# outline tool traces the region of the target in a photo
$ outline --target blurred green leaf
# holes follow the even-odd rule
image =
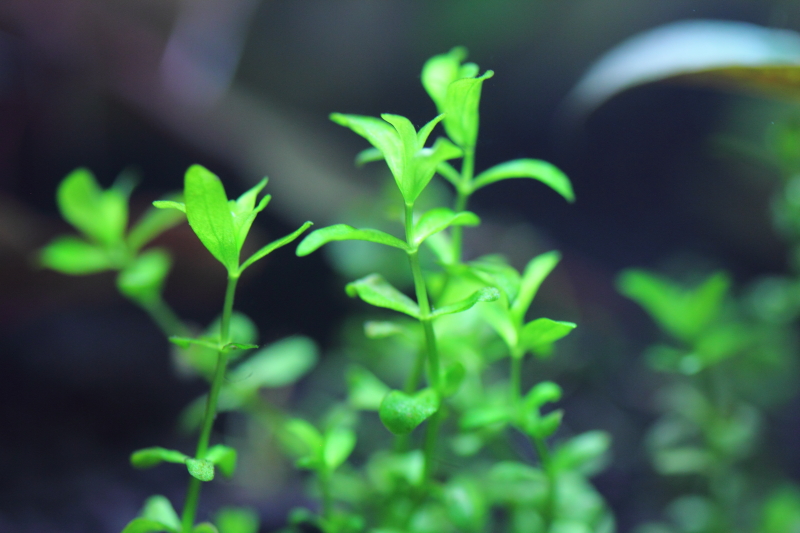
[[[219,533],[218,529],[212,523],[208,522],[203,522],[194,526],[191,533]]]
[[[511,312],[517,324],[521,324],[541,284],[559,262],[561,258],[560,252],[552,251],[540,255],[530,260],[527,265],[522,275],[519,293],[511,305]]]
[[[127,197],[113,188],[104,191],[99,186],[93,174],[85,168],[79,168],[68,175],[60,184],[57,190],[57,203],[63,217],[78,230],[93,240],[104,245],[109,246],[123,242],[123,237],[128,221]]]
[[[530,350],[538,355],[548,354],[553,343],[569,334],[577,325],[571,322],[556,321],[546,318],[540,318],[526,324],[522,329],[520,339],[520,343],[526,350]]]
[[[39,260],[43,266],[65,274],[76,275],[90,274],[114,269],[117,265],[105,248],[73,236],[63,236],[55,239],[41,250]]]
[[[259,524],[260,522],[258,514],[253,510],[248,508],[232,507],[222,507],[215,515],[215,521],[218,527],[220,533],[258,533]]]
[[[157,521],[145,518],[136,518],[128,523],[121,533],[179,533],[179,529],[173,528]]]
[[[298,336],[281,340],[261,349],[237,366],[229,373],[228,382],[233,388],[252,393],[263,387],[272,388],[281,387],[294,383],[306,374],[316,365],[318,358],[318,350],[314,342],[308,338]]]
[[[464,211],[457,213],[446,207],[438,207],[430,210],[424,213],[419,219],[415,225],[414,234],[412,241],[415,246],[418,246],[430,236],[454,225],[465,226],[476,226],[480,224],[480,220],[477,215],[468,211]]]
[[[331,471],[339,467],[351,454],[356,444],[356,434],[352,429],[338,427],[340,428],[334,428],[325,433],[322,453],[322,457],[325,465]]]
[[[476,176],[472,184],[473,191],[501,180],[519,178],[530,178],[544,183],[571,203],[576,201],[570,180],[564,173],[552,164],[542,160],[532,159],[518,159],[505,162],[492,167],[482,172]]]
[[[294,241],[308,228],[314,223],[307,221],[296,230],[290,234],[276,240],[264,246],[248,258],[240,267],[238,271],[242,272],[255,262],[269,254],[273,251],[286,245]]]
[[[408,249],[407,243],[393,236],[381,231],[373,229],[357,229],[351,226],[344,224],[338,224],[318,229],[312,232],[301,241],[297,248],[296,255],[302,257],[308,255],[325,244],[335,241],[350,240],[359,240],[372,242],[398,248],[404,250]]]
[[[189,457],[181,452],[160,447],[149,448],[138,450],[131,455],[131,464],[137,468],[149,468],[165,462],[184,464]]]
[[[433,389],[427,388],[412,395],[408,395],[401,391],[393,390],[384,397],[379,409],[380,419],[389,431],[396,435],[404,435],[409,433],[438,410],[440,402],[439,396]]]
[[[150,520],[156,521],[168,527],[172,531],[178,532],[181,527],[180,520],[171,503],[166,497],[160,495],[156,495],[148,498],[141,513],[141,517]]]
[[[177,225],[185,220],[185,207],[180,203],[184,208],[181,210],[157,208],[158,206],[148,209],[140,219],[134,224],[129,233],[127,239],[129,249],[136,252],[163,232]],[[167,205],[178,204],[178,202],[161,201],[160,203]]]
[[[323,444],[323,437],[317,429],[310,423],[300,418],[292,418],[285,422],[282,428],[281,437],[284,443],[292,454],[298,457],[298,466],[302,468],[315,469],[321,467]]]
[[[119,291],[124,295],[136,301],[145,302],[150,302],[158,298],[161,293],[171,266],[171,259],[167,252],[160,249],[149,249],[138,256],[118,274],[116,282]]]
[[[189,474],[201,481],[207,482],[214,479],[214,466],[211,461],[204,459],[200,459],[188,458],[186,461],[186,466]]]
[[[589,431],[572,438],[559,446],[553,454],[553,466],[558,472],[577,471],[589,475],[597,471],[603,465],[611,443],[610,435],[603,431]]]
[[[467,50],[463,47],[454,47],[447,53],[434,56],[427,60],[422,69],[421,80],[423,86],[435,104],[439,113],[444,113],[448,87],[454,81],[461,78],[474,77],[478,71],[478,67],[473,63],[462,65],[463,60],[467,57]]]
[[[348,369],[346,375],[349,393],[348,398],[350,405],[357,409],[378,411],[385,396],[389,393],[391,389],[371,372],[363,367],[355,365],[351,365]]]
[[[419,318],[419,308],[417,304],[407,296],[396,289],[379,274],[372,274],[350,283],[346,287],[346,291],[349,296],[353,297],[357,296],[369,304],[379,307],[391,309],[408,315],[414,318]]]
[[[493,287],[484,287],[472,293],[471,295],[464,299],[450,304],[435,308],[430,316],[433,319],[446,315],[458,313],[469,309],[480,302],[494,302],[500,298],[500,294],[499,290]]]
[[[234,448],[219,444],[210,448],[205,455],[205,459],[217,467],[223,475],[229,478],[234,474],[237,462],[237,452]]]
[[[765,502],[762,509],[761,524],[758,529],[759,533],[800,533],[800,490],[797,486],[787,484],[773,491],[769,496]]]

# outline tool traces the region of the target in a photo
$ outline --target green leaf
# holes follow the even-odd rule
[[[458,391],[466,375],[466,368],[461,362],[457,361],[448,367],[444,373],[442,392],[443,397],[449,397],[455,395]]]
[[[410,433],[420,424],[431,416],[439,409],[440,401],[439,397],[435,390],[427,388],[413,395],[409,395],[395,389],[386,395],[380,406],[379,413],[380,418],[386,428],[395,435],[404,435]]]
[[[206,452],[205,459],[217,467],[223,475],[229,478],[232,477],[235,471],[237,462],[237,451],[231,447],[219,444],[212,447]]]
[[[548,413],[548,414],[543,417],[537,419],[535,423],[530,425],[527,429],[527,432],[536,438],[543,439],[547,438],[554,434],[559,428],[563,418],[564,412],[560,409]]]
[[[160,522],[144,518],[136,518],[128,523],[121,533],[178,533],[179,529],[170,527]]]
[[[218,177],[200,165],[192,165],[185,174],[184,192],[187,219],[193,230],[203,244],[214,257],[224,265],[228,272],[237,272],[239,265],[239,256],[240,250],[237,240],[237,235],[232,215],[225,191]]]
[[[362,166],[367,163],[371,162],[380,161],[384,160],[384,156],[382,152],[375,147],[363,150],[356,155],[355,162],[356,166],[358,167]]]
[[[761,525],[757,530],[761,533],[783,533],[790,532],[795,533],[800,531],[800,490],[796,485],[785,483],[784,485],[771,492],[763,505],[762,510]]]
[[[727,274],[720,272],[713,274],[697,287],[690,289],[681,286],[665,278],[640,270],[632,270],[623,271],[618,280],[617,285],[622,294],[632,299],[642,306],[661,327],[677,338],[691,344],[717,319],[721,312],[730,286],[730,279]]]
[[[337,224],[327,227],[318,229],[312,232],[303,239],[297,248],[296,254],[301,257],[310,254],[325,244],[335,241],[350,240],[362,240],[386,245],[404,250],[408,250],[407,244],[403,241],[393,236],[381,231],[373,229],[357,229],[351,226],[344,224]]]
[[[346,287],[346,291],[349,296],[353,297],[357,296],[369,304],[379,307],[391,309],[408,315],[414,318],[419,318],[419,308],[416,302],[415,302],[388,283],[383,277],[378,274],[372,274],[350,283]]]
[[[133,262],[120,272],[116,281],[119,291],[124,295],[136,301],[145,302],[150,302],[154,300],[161,294],[163,286],[171,266],[171,258],[166,252],[160,249],[150,249],[135,258]]]
[[[321,460],[321,456],[323,447],[323,438],[319,431],[310,423],[300,418],[292,418],[283,424],[281,436],[284,443],[289,449],[292,454],[298,456],[302,463],[300,466],[313,469],[318,467]]]
[[[438,318],[447,315],[461,312],[471,308],[479,302],[494,302],[500,298],[500,291],[493,287],[485,287],[476,291],[466,298],[457,302],[436,308],[431,314],[431,318]]]
[[[346,375],[346,379],[348,386],[348,401],[351,406],[356,409],[378,411],[385,396],[390,392],[390,388],[371,372],[362,366],[352,365],[347,370]]]
[[[414,203],[421,192],[425,189],[436,172],[439,165],[446,160],[457,158],[463,155],[462,150],[445,138],[438,138],[432,147],[420,149],[415,155],[412,161],[413,171],[413,177],[407,181],[408,188],[404,191],[402,189],[404,199],[408,205]]]
[[[461,174],[451,165],[445,161],[443,161],[437,165],[436,172],[439,174],[452,184],[456,189],[460,189],[461,185]]]
[[[529,178],[537,180],[548,186],[565,198],[570,203],[574,202],[575,198],[570,180],[564,173],[552,164],[542,160],[532,159],[518,159],[505,162],[492,167],[480,173],[472,183],[472,191],[501,180],[517,178]]]
[[[174,344],[185,349],[192,345],[200,346],[214,350],[220,350],[220,346],[216,339],[202,338],[194,338],[178,336],[170,336],[168,340]]]
[[[462,62],[467,56],[467,50],[463,47],[454,47],[447,53],[434,56],[427,60],[423,67],[421,75],[421,82],[426,91],[434,102],[439,112],[443,114],[446,99],[448,86],[454,81],[460,78],[471,77],[477,74],[477,65],[469,64],[462,66]]]
[[[39,260],[43,266],[70,275],[77,275],[90,274],[113,269],[117,267],[105,248],[73,236],[64,236],[56,239],[41,250]]]
[[[248,508],[230,507],[224,507],[215,514],[215,521],[218,527],[220,533],[258,533],[259,523],[260,522],[258,514],[253,510]]]
[[[507,301],[513,301],[518,294],[521,282],[521,277],[517,270],[508,264],[502,256],[496,255],[488,255],[466,263],[469,268],[468,272],[483,282],[487,285],[496,287],[502,291],[507,297]]]
[[[521,323],[537,292],[541,284],[558,263],[561,257],[559,252],[555,251],[551,251],[540,255],[534,258],[527,264],[522,276],[520,290],[511,307],[511,313],[517,323]]]
[[[333,122],[349,128],[366,139],[377,149],[381,152],[397,182],[398,187],[402,189],[399,179],[404,173],[407,158],[404,145],[396,128],[384,120],[375,117],[356,115],[350,115],[334,113],[329,116]]]
[[[137,468],[150,468],[164,462],[183,464],[189,457],[181,452],[160,447],[153,447],[135,451],[131,456],[131,464]]]
[[[483,81],[493,76],[493,71],[489,70],[479,77],[457,79],[448,86],[444,108],[445,117],[444,126],[448,136],[461,148],[475,147],[479,126],[479,105]]]
[[[418,154],[425,146],[426,142],[435,126],[444,119],[444,114],[439,114],[427,123],[417,132],[415,137],[416,143],[414,146],[414,151],[410,154],[413,156]],[[408,124],[411,124],[409,120]],[[412,130],[413,132],[413,125]]]
[[[459,427],[463,430],[469,430],[486,428],[492,426],[506,424],[511,417],[508,409],[505,405],[501,406],[493,405],[482,405],[478,407],[471,409],[464,413],[459,422]]]
[[[504,342],[510,352],[515,352],[517,348],[519,336],[518,328],[509,310],[505,296],[502,296],[498,301],[479,307],[481,315],[489,325],[500,337]]]
[[[346,428],[335,428],[325,433],[322,454],[323,460],[326,467],[331,471],[339,467],[350,455],[355,447],[356,439],[356,435],[353,430]]]
[[[476,226],[480,224],[480,218],[472,212],[464,211],[457,213],[446,207],[440,207],[428,211],[422,215],[416,223],[414,229],[414,233],[412,241],[415,246],[419,246],[426,239],[432,235],[441,231],[451,226]]]
[[[165,231],[177,225],[185,220],[185,208],[184,204],[176,202],[167,202],[163,201],[161,203],[178,204],[182,207],[177,211],[174,209],[166,209],[154,208],[148,209],[142,217],[137,221],[128,234],[127,240],[129,249],[134,253],[139,250],[146,244]]]
[[[239,269],[239,272],[243,272],[248,267],[256,261],[264,257],[273,251],[292,242],[304,232],[309,227],[314,224],[310,221],[306,221],[302,226],[290,234],[274,241],[260,249],[244,262]]]
[[[104,191],[99,186],[93,174],[85,168],[79,168],[68,175],[60,184],[57,190],[57,203],[63,218],[91,239],[108,246],[122,242],[128,219],[127,197],[114,188]]]
[[[153,206],[159,209],[175,209],[185,214],[186,212],[186,207],[184,202],[175,201],[169,200],[157,200],[153,202]]]
[[[191,533],[219,533],[219,531],[213,523],[207,522],[203,522],[194,526]]]
[[[553,465],[557,472],[566,472],[576,470],[585,474],[594,473],[605,460],[605,456],[609,450],[611,441],[610,436],[605,431],[589,431],[572,438],[560,446],[553,455]]]
[[[159,522],[170,528],[171,531],[179,531],[181,526],[180,520],[171,503],[166,497],[159,495],[154,495],[147,499],[141,514],[142,518]]]
[[[229,200],[229,205],[233,218],[238,248],[241,249],[245,241],[256,215],[264,209],[271,199],[271,195],[265,195],[261,200],[257,207],[255,203],[258,195],[265,186],[269,180],[265,177],[258,183],[244,193],[235,201]]]
[[[294,383],[307,373],[316,365],[318,358],[318,350],[316,345],[310,338],[297,336],[284,339],[259,350],[229,373],[228,382],[232,388],[253,393],[260,388],[271,388],[282,387]]]
[[[364,332],[366,337],[372,339],[380,339],[398,335],[409,334],[409,329],[406,325],[391,321],[366,321],[364,324]]]
[[[550,352],[553,343],[569,334],[576,326],[573,322],[555,321],[548,318],[540,318],[526,324],[521,331],[520,339],[520,343],[524,348],[540,355],[545,355]]]
[[[549,381],[545,381],[537,384],[532,388],[525,397],[524,402],[525,409],[530,411],[537,410],[546,403],[556,402],[562,397],[562,390],[560,386],[553,382]]]
[[[187,458],[186,463],[187,470],[192,476],[201,481],[207,482],[213,480],[214,476],[214,466],[211,461],[204,459]]]

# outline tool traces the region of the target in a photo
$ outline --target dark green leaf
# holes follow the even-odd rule
[[[229,478],[233,476],[237,462],[237,453],[235,449],[231,447],[223,445],[215,445],[206,452],[205,459],[218,467],[221,473],[225,476]]]
[[[571,322],[556,321],[546,318],[540,318],[526,324],[521,331],[520,340],[520,344],[527,350],[533,351],[538,354],[548,354],[553,343],[569,334],[577,325]]]
[[[66,274],[75,275],[90,274],[112,269],[117,266],[105,248],[72,236],[64,236],[56,239],[41,250],[40,261],[43,266]]]
[[[544,439],[554,434],[560,426],[564,414],[563,410],[559,409],[549,413],[543,417],[535,419],[535,422],[529,425],[526,429],[528,433],[537,438]]]
[[[206,482],[213,480],[214,476],[214,466],[211,461],[204,459],[200,459],[188,458],[186,461],[186,466],[189,473],[198,480]]]
[[[139,450],[138,450],[131,455],[131,464],[137,468],[150,468],[164,462],[176,463],[183,464],[190,457],[178,451],[166,449],[161,447],[153,447]]]
[[[348,398],[350,405],[356,409],[377,411],[380,407],[381,403],[386,395],[390,392],[390,388],[372,373],[368,370],[360,366],[353,365],[348,368],[346,375],[349,393]]]
[[[350,455],[355,447],[356,439],[356,435],[353,430],[346,428],[335,428],[325,433],[322,454],[323,460],[326,467],[332,471],[339,467]]]
[[[379,415],[382,422],[393,434],[402,435],[409,433],[438,410],[440,402],[438,394],[432,389],[427,388],[411,396],[395,389],[386,395],[380,406]]]
[[[529,178],[537,180],[547,185],[562,196],[569,202],[574,202],[575,198],[570,180],[564,173],[552,164],[542,160],[532,159],[518,159],[499,164],[486,170],[475,177],[471,187],[473,191],[501,180],[517,178]]]
[[[473,213],[468,211],[464,211],[457,213],[446,207],[440,207],[428,211],[422,215],[416,223],[414,229],[414,233],[412,241],[415,246],[419,246],[422,242],[430,236],[443,230],[451,226],[476,226],[480,224],[480,220],[478,216]]]
[[[560,253],[556,251],[552,251],[540,255],[534,258],[527,264],[522,276],[520,290],[511,307],[511,311],[517,323],[521,324],[523,319],[535,296],[541,284],[558,263],[561,257]]]
[[[193,165],[187,171],[185,176],[184,193],[187,219],[193,230],[203,244],[214,257],[223,264],[229,272],[236,272],[239,267],[239,247],[237,243],[237,234],[225,191],[218,177],[200,165]]]
[[[388,283],[383,277],[378,274],[372,274],[359,280],[349,283],[346,287],[347,294],[352,297],[358,296],[367,303],[379,307],[391,309],[408,315],[414,318],[419,318],[419,308],[416,302],[415,302]]]
[[[489,70],[479,77],[458,79],[450,84],[447,89],[444,110],[445,115],[444,124],[447,134],[459,147],[466,148],[475,146],[479,127],[479,105],[483,81],[493,76],[493,71]]]
[[[493,287],[486,287],[476,291],[471,295],[463,300],[436,308],[431,314],[431,318],[438,318],[447,315],[461,312],[471,308],[479,302],[494,302],[500,298],[500,291]]]
[[[318,350],[314,342],[305,337],[291,337],[272,344],[260,350],[244,361],[229,373],[228,381],[233,388],[251,393],[262,387],[273,388],[289,385],[297,381],[314,367],[318,359]]]
[[[171,266],[171,258],[166,252],[160,249],[149,249],[140,255],[117,275],[117,287],[122,294],[134,300],[144,302],[150,302],[156,299],[161,293],[164,282]]]
[[[84,168],[79,168],[68,175],[60,184],[57,190],[57,202],[63,217],[77,229],[92,239],[107,246],[122,242],[128,216],[127,197],[114,188],[104,191],[100,188],[92,173]]]
[[[299,256],[306,256],[329,242],[347,240],[362,240],[387,245],[404,250],[408,249],[407,243],[393,236],[381,231],[373,229],[357,229],[351,226],[344,224],[338,224],[316,230],[312,232],[304,238],[298,246],[296,253]]]
[[[129,232],[127,239],[129,249],[134,252],[138,251],[143,246],[165,231],[179,224],[185,220],[185,206],[181,203],[183,210],[179,211],[172,209],[152,208],[147,210],[143,216],[139,219]]]
[[[228,507],[224,507],[215,514],[215,521],[218,527],[220,533],[258,533],[260,519],[257,513],[253,510],[248,508]]]

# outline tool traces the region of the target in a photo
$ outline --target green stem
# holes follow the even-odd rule
[[[230,325],[235,291],[239,276],[229,275],[223,309],[220,331],[219,348],[217,356],[217,362],[206,405],[204,419],[195,454],[195,459],[203,459],[207,452],[214,421],[216,417],[219,394],[223,384],[228,362],[227,353],[223,347],[230,342]],[[182,533],[190,533],[194,525],[199,501],[199,495],[201,487],[201,481],[196,478],[192,477],[188,488],[182,516]]]
[[[192,334],[189,330],[159,294],[154,300],[138,302],[156,324],[167,337],[174,336],[182,336],[187,337]]]
[[[521,374],[523,358],[521,355],[516,354],[512,354],[510,358],[510,396],[515,415],[518,414],[521,398]]]
[[[456,189],[457,196],[454,207],[455,212],[460,212],[466,209],[471,190],[474,169],[475,151],[474,146],[464,148],[464,154],[461,167],[461,180],[459,185]],[[459,226],[454,226],[451,235],[452,236],[453,256],[456,262],[460,262],[462,253],[462,245],[463,227]]]
[[[536,436],[531,436],[542,466],[548,480],[548,490],[547,499],[545,503],[545,508],[542,513],[545,524],[545,529],[548,531],[555,517],[555,512],[557,496],[557,477],[553,468],[552,459],[544,439]]]

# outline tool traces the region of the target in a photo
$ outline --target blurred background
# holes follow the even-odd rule
[[[273,202],[256,223],[253,247],[285,234],[306,219],[321,225],[349,221],[379,196],[386,173],[376,166],[355,170],[352,161],[364,141],[327,120],[330,112],[403,114],[420,126],[436,113],[418,80],[423,61],[458,44],[468,47],[471,60],[496,73],[484,86],[477,169],[518,157],[542,158],[557,165],[571,177],[578,201],[570,206],[544,186],[528,180],[508,181],[483,190],[470,207],[484,218],[484,226],[469,238],[470,254],[501,250],[519,267],[533,255],[556,247],[565,254],[561,267],[542,289],[542,306],[578,323],[582,332],[555,373],[565,386],[567,422],[574,430],[605,429],[613,433],[615,460],[596,483],[616,512],[621,532],[660,513],[660,486],[649,467],[641,439],[654,414],[651,392],[660,379],[641,364],[640,353],[659,333],[642,311],[616,293],[613,279],[623,267],[646,267],[668,272],[729,270],[737,284],[787,270],[787,246],[770,225],[769,200],[779,184],[777,169],[744,156],[735,146],[761,146],[773,123],[797,111],[795,103],[686,85],[655,83],[625,91],[577,119],[563,121],[564,100],[594,60],[630,36],[670,22],[691,19],[731,20],[800,31],[800,5],[791,1],[720,0],[652,2],[638,0],[422,1],[120,0],[3,0],[0,4],[0,339],[3,375],[0,404],[0,532],[117,532],[136,514],[144,498],[156,491],[182,501],[185,477],[180,468],[138,473],[127,465],[131,450],[153,445],[191,446],[174,428],[180,410],[203,390],[204,384],[175,374],[166,342],[145,315],[115,292],[112,274],[71,278],[35,268],[35,252],[58,234],[73,231],[56,212],[54,192],[59,181],[77,166],[89,167],[106,187],[124,170],[138,174],[140,182],[132,198],[135,211],[181,186],[185,168],[199,162],[221,176],[231,197],[267,175]],[[245,276],[237,306],[256,320],[264,343],[297,333],[312,336],[325,349],[335,348],[344,316],[355,307],[341,290],[349,276],[323,253],[299,260],[287,247]],[[184,225],[159,239],[177,258],[166,296],[182,316],[207,324],[219,308],[224,290],[223,272]],[[288,508],[298,503],[295,491],[278,491],[266,480],[256,489],[223,482],[204,490],[205,506],[236,503],[258,507],[268,531],[280,525]],[[800,459],[784,452],[797,438],[796,399],[777,411],[766,437],[789,477],[800,477]]]

